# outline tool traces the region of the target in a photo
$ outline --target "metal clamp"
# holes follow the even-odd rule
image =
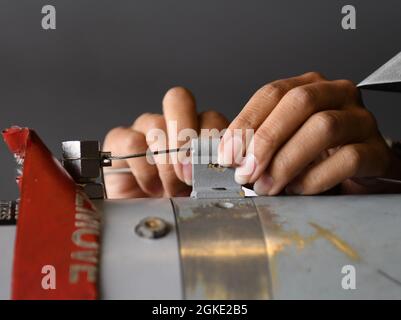
[[[218,198],[222,199],[227,198],[244,198],[244,192],[241,186],[236,183],[234,177],[234,169],[220,166],[217,163],[217,152],[220,139],[203,137],[201,138],[192,140],[192,172],[193,190],[190,197],[197,198],[210,198],[208,199]]]
[[[111,154],[108,152],[104,152],[100,151],[100,145],[98,141],[67,141],[62,143],[63,158],[62,162],[64,167],[72,177],[78,185],[82,186],[85,193],[92,199],[102,199],[106,197],[106,193],[104,184],[103,167],[110,166],[112,163],[110,159]]]

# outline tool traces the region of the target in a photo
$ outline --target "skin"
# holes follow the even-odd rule
[[[401,161],[386,144],[379,131],[374,117],[363,105],[359,91],[353,83],[347,80],[328,81],[320,74],[313,72],[296,77],[275,81],[258,89],[235,119],[229,124],[226,118],[213,110],[198,114],[193,96],[188,90],[179,87],[168,90],[163,100],[163,115],[155,114],[145,114],[136,119],[130,128],[121,127],[111,130],[105,138],[104,149],[115,154],[126,154],[146,151],[149,145],[152,151],[164,149],[146,140],[146,133],[151,129],[157,128],[169,133],[166,123],[170,120],[177,120],[178,129],[191,128],[199,132],[203,128],[214,128],[221,130],[228,127],[219,147],[218,161],[221,165],[236,167],[235,181],[243,185],[253,185],[255,192],[261,195],[276,195],[281,193],[309,195],[323,193],[337,186],[340,192],[350,194],[393,192],[401,192],[400,185],[379,182],[372,179],[374,177],[401,179]],[[145,158],[113,163],[117,167],[130,167],[133,175],[106,175],[106,184],[109,198],[185,196],[189,194],[191,181],[191,164],[159,164],[155,156],[156,165],[149,164]],[[244,135],[236,139],[230,139],[233,129],[253,129],[255,133],[251,141],[247,141]],[[175,141],[169,136],[168,147],[173,148],[182,146],[184,142]]]
[[[188,127],[199,133],[201,129],[214,129],[222,130],[229,125],[228,120],[218,112],[212,111],[197,113],[195,100],[193,96],[187,89],[180,87],[169,89],[163,99],[163,114],[156,114],[146,113],[137,118],[130,127],[120,127],[112,129],[106,136],[103,149],[109,151],[116,155],[121,155],[145,152],[148,148],[152,151],[163,150],[168,148],[175,149],[183,146],[185,141],[174,140],[167,127],[167,123],[172,120],[177,121],[177,132]],[[155,165],[150,164],[146,158],[138,158],[125,161],[113,161],[113,168],[129,167],[133,175],[123,174],[106,175],[105,179],[108,197],[113,198],[156,197],[189,196],[191,189],[191,178],[192,174],[191,163],[183,164],[178,161],[166,161],[166,155],[159,155],[154,157]],[[147,140],[146,135],[149,131],[156,129],[164,131],[168,137],[168,145],[160,145],[155,141]],[[181,153],[167,155],[171,157],[181,156]]]

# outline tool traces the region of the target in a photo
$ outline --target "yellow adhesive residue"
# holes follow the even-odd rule
[[[212,169],[217,171],[218,172],[223,172],[228,168],[218,165],[220,164],[209,163],[208,166],[209,169]]]
[[[283,251],[286,247],[291,246],[295,246],[299,249],[303,249],[307,245],[316,240],[317,234],[312,235],[307,237],[303,236],[296,231],[291,231],[277,230],[269,239],[269,244],[267,248],[268,254],[271,257],[276,255]]]
[[[269,221],[268,233],[268,243],[267,250],[270,257],[272,257],[280,253],[288,246],[295,246],[299,249],[303,249],[307,245],[311,244],[318,239],[326,239],[337,249],[343,253],[349,258],[355,261],[359,261],[361,256],[345,241],[330,230],[323,227],[313,222],[309,222],[309,225],[314,228],[316,232],[308,236],[301,235],[297,230],[285,230],[283,224],[271,221]]]
[[[360,257],[358,253],[346,242],[340,238],[331,231],[318,225],[318,224],[311,222],[308,224],[310,225],[316,230],[318,235],[326,239],[337,249],[346,255],[352,260],[356,261],[360,261]]]
[[[302,250],[308,245],[315,241],[318,237],[318,233],[313,234],[309,236],[301,235],[298,231],[294,230],[285,230],[283,224],[284,223],[276,223],[271,220],[268,222],[269,226],[269,234],[266,248],[269,259],[269,265],[271,277],[271,290],[277,287],[277,283],[278,275],[276,258],[280,253],[284,252],[287,247],[295,246],[298,250]]]
[[[345,255],[350,259],[354,261],[360,261],[361,259],[356,250],[332,231],[321,226],[313,222],[308,223],[316,232],[306,236],[301,234],[296,230],[285,230],[285,222],[278,222],[277,220],[278,216],[268,211],[262,215],[263,222],[267,228],[267,253],[269,257],[272,288],[276,287],[278,277],[276,257],[280,254],[284,252],[287,247],[295,247],[299,250],[303,250],[308,245],[310,245],[319,239],[324,239],[331,243],[333,247]]]

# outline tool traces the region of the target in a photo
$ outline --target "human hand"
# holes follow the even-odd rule
[[[214,111],[209,111],[198,114],[196,110],[195,99],[189,91],[179,86],[168,91],[163,100],[163,115],[146,113],[138,117],[130,127],[119,127],[111,130],[106,136],[103,149],[107,151],[111,151],[113,155],[122,155],[146,152],[148,148],[152,151],[190,147],[189,140],[204,132],[214,132],[201,129],[216,129],[220,131],[228,126],[228,122],[225,117]],[[130,168],[130,172],[122,174],[121,173],[109,174],[105,176],[106,189],[109,198],[167,197],[176,196],[185,196],[190,194],[191,188],[192,167],[189,161],[189,154],[180,151],[180,153],[157,155],[153,157],[154,164],[150,163],[147,157],[117,161],[113,161],[113,168]]]
[[[386,144],[379,131],[374,117],[363,105],[359,91],[353,83],[347,80],[328,81],[318,73],[308,73],[297,77],[275,81],[263,87],[256,92],[228,128],[219,147],[219,164],[237,167],[235,177],[239,184],[254,184],[255,193],[262,195],[277,195],[285,189],[287,193],[308,195],[322,193],[341,183],[344,193],[388,192],[395,191],[399,186],[394,187],[378,183],[370,184],[370,177],[378,177],[401,178],[401,166],[400,161]],[[255,129],[253,139],[246,139],[245,129]],[[241,135],[234,134],[234,129],[240,129]]]

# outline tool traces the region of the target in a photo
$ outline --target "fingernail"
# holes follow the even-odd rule
[[[238,184],[243,185],[248,183],[250,178],[255,170],[256,166],[256,160],[255,156],[251,153],[246,155],[246,156],[239,167],[235,170],[235,180]]]
[[[192,164],[190,163],[187,163],[183,164],[183,174],[185,183],[189,186],[192,186]]]
[[[233,164],[237,164],[241,163],[243,151],[242,142],[242,138],[237,135],[232,136],[234,137],[229,137],[221,142],[218,149],[218,156],[217,161],[219,165],[226,166],[232,166]]]
[[[293,185],[288,185],[285,190],[287,194],[292,195],[302,195],[303,191],[302,186],[298,184],[291,184]]]
[[[254,191],[259,195],[267,195],[270,189],[272,188],[274,181],[272,177],[266,173],[265,173],[255,182],[254,187]]]

